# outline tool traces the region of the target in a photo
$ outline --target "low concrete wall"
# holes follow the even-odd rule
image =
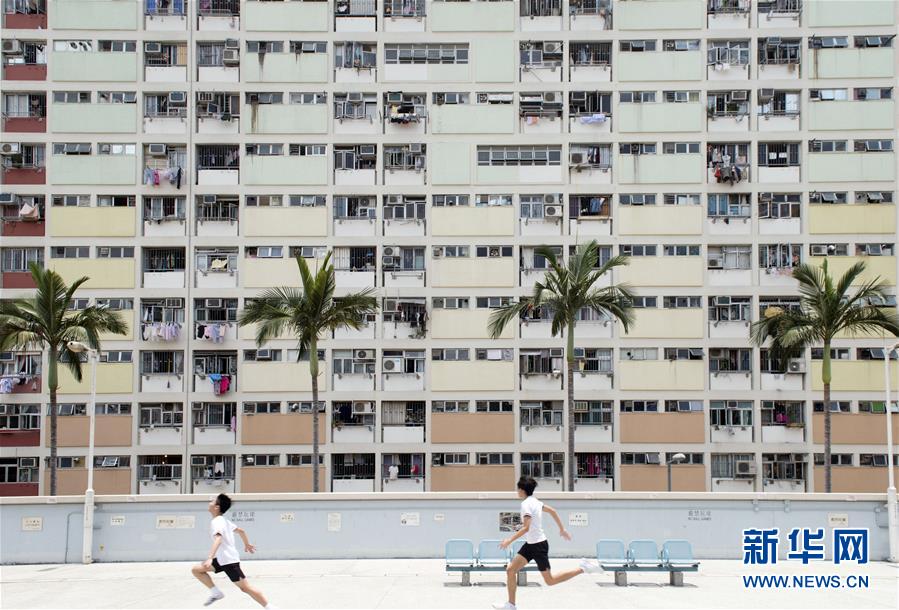
[[[299,494],[235,494],[229,517],[248,531],[261,559],[442,557],[445,542],[450,538],[484,539],[505,537],[499,526],[499,513],[519,511],[519,500],[511,493],[431,493],[423,494],[367,493]],[[741,559],[743,527],[780,527],[782,557],[789,549],[787,535],[792,527],[826,528],[829,536],[829,515],[847,519],[850,526],[870,529],[870,560],[883,560],[888,554],[886,494],[629,493],[544,493],[539,498],[558,509],[574,540],[563,542],[548,515],[544,522],[554,557],[594,556],[596,540],[615,537],[624,540],[685,538],[691,541],[698,559]],[[206,495],[178,496],[98,496],[94,540],[94,561],[202,560],[210,544]],[[81,558],[83,497],[0,498],[0,564],[77,562]]]

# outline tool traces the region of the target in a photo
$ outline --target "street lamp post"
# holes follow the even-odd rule
[[[683,462],[686,458],[685,454],[681,453],[675,453],[667,462],[667,489],[669,492],[672,491],[672,464]]]
[[[899,342],[886,349],[884,361],[885,397],[888,481],[887,496],[888,524],[889,552],[889,562],[899,562],[899,514],[897,514],[897,502],[895,482],[894,478],[892,421],[891,402],[890,355],[899,348]]]
[[[89,407],[89,441],[87,461],[88,474],[85,495],[83,530],[83,544],[82,561],[85,565],[92,563],[92,547],[94,516],[94,491],[93,487],[96,403],[96,380],[97,362],[99,353],[82,342],[70,341],[66,344],[70,351],[77,353],[87,353],[91,363],[91,399]]]

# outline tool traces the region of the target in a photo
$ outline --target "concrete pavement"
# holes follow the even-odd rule
[[[861,566],[822,563],[807,566],[795,561],[780,562],[775,566],[747,568],[739,561],[705,560],[698,574],[686,574],[684,588],[668,587],[666,574],[630,574],[628,587],[616,587],[610,573],[582,575],[555,587],[546,587],[537,573],[529,573],[529,586],[519,590],[519,609],[627,608],[894,608],[899,607],[899,567],[879,562]],[[442,559],[252,561],[242,563],[247,576],[277,608],[378,608],[438,609],[449,608],[483,609],[505,598],[503,573],[488,573],[472,576],[473,587],[460,587],[460,574],[445,574]],[[190,575],[190,562],[164,563],[113,563],[88,565],[36,565],[0,567],[0,607],[5,608],[200,608],[207,595],[205,588]],[[868,589],[745,589],[742,578],[743,574],[830,575],[866,575],[869,579]],[[220,574],[214,580],[227,597],[212,606],[216,610],[259,607]],[[576,568],[577,559],[553,559],[554,570]]]

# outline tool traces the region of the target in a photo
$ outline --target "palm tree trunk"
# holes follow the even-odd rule
[[[831,383],[831,357],[830,353],[831,349],[829,340],[824,342],[824,349],[822,371],[824,410],[824,455],[825,477],[825,492],[829,494],[832,490],[831,438],[831,411],[830,407]]]
[[[313,451],[312,461],[313,471],[313,492],[320,492],[320,485],[319,476],[320,472],[319,463],[319,419],[317,406],[319,401],[318,374],[318,367],[317,342],[313,340],[310,345],[310,367],[312,394],[313,437],[312,441]]]
[[[57,393],[58,387],[57,364],[58,355],[55,347],[51,347],[49,351],[48,372],[47,384],[49,389],[50,427],[50,460],[49,468],[50,474],[50,486],[49,495],[53,496],[57,496],[57,419],[58,415],[57,410]]]
[[[574,397],[574,369],[575,361],[573,356],[574,340],[574,332],[575,324],[573,320],[569,320],[567,330],[566,372],[567,380],[567,417],[568,421],[567,450],[567,463],[568,461],[567,482],[565,488],[569,491],[575,491],[575,478],[577,467],[575,455],[575,434]]]

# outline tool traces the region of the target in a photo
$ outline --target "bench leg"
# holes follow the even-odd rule
[[[679,587],[683,587],[683,572],[677,571],[670,571],[669,574],[669,582],[671,586]]]
[[[462,574],[462,580],[461,582],[462,586],[471,586],[471,573],[468,571],[463,571]]]
[[[622,571],[615,571],[615,584],[618,586],[627,586],[627,576],[626,572]]]
[[[517,574],[517,586],[527,586],[527,574],[524,570],[520,570]]]

